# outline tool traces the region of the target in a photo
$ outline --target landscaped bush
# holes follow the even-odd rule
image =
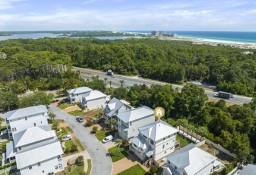
[[[12,163],[5,164],[5,165],[0,167],[0,170],[10,167],[16,165],[16,162],[12,162]]]
[[[75,161],[75,164],[79,166],[80,166],[84,165],[84,161],[83,156],[79,156]]]
[[[93,126],[92,131],[94,133],[96,133],[98,131],[98,127],[97,126]]]
[[[66,141],[65,144],[65,148],[64,153],[68,154],[66,153],[72,153],[78,151],[77,147],[78,146],[74,144],[72,140],[68,141]]]

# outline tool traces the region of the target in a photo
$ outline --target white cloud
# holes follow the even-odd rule
[[[13,4],[17,2],[21,2],[26,0],[0,0],[0,10],[2,10],[14,8],[14,5]]]

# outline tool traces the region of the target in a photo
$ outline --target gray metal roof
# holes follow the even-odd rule
[[[25,108],[23,108],[15,110],[10,111],[4,114],[3,113],[3,117],[9,120],[16,119],[32,115],[41,114],[46,113],[48,111],[45,105],[40,105],[36,106],[33,106]]]
[[[97,90],[93,90],[87,93],[82,95],[83,99],[84,97],[86,101],[89,101],[101,98],[103,98],[107,97],[107,95]]]
[[[105,115],[109,116],[110,117],[114,114],[124,105],[129,106],[123,102],[124,101],[118,99],[114,97],[114,98],[111,99],[106,106],[104,110]]]
[[[48,159],[56,157],[59,155],[63,154],[63,151],[61,145],[59,141],[43,146],[27,151],[19,153],[18,153],[15,155],[16,159],[17,169],[19,169],[33,165]]]
[[[85,93],[91,91],[92,91],[92,89],[88,87],[80,87],[76,88],[66,91],[70,94],[80,94]]]
[[[243,168],[238,174],[239,175],[251,175],[256,174],[256,165],[250,164],[249,164]]]
[[[23,131],[17,133],[13,135],[14,144],[16,148],[19,147],[30,144],[41,141],[47,139],[55,137],[56,135],[55,131],[51,129],[48,125],[44,126],[38,126],[29,128]]]
[[[195,174],[204,168],[208,165],[218,159],[214,156],[205,151],[204,151],[193,144],[190,144],[185,147],[175,152],[169,156],[168,155],[167,160],[177,167],[180,168],[184,169],[188,175],[192,175]]]
[[[157,141],[173,134],[177,133],[178,131],[178,130],[165,122],[161,120],[140,128],[139,127],[139,132],[148,138],[149,138],[154,141]]]
[[[16,149],[14,147],[13,141],[10,141],[10,142],[6,144],[6,158],[10,158],[15,156],[16,152]]]
[[[145,117],[149,116],[154,115],[154,113],[153,109],[150,108],[146,106],[144,106],[137,108],[128,110],[124,112],[120,112],[117,116],[119,119],[126,123],[133,121],[138,120]]]

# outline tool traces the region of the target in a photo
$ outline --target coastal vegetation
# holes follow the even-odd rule
[[[117,73],[127,75],[139,75],[143,77],[159,80],[171,83],[182,83],[193,80],[198,80],[216,86],[217,90],[221,90],[248,96],[254,96],[256,91],[256,69],[255,54],[243,54],[244,50],[227,46],[194,45],[190,42],[180,41],[165,41],[157,39],[138,39],[116,40],[81,39],[60,38],[58,39],[45,38],[36,40],[30,39],[9,40],[0,42],[0,52],[7,54],[7,58],[0,60],[0,80],[7,81],[11,81],[14,79],[18,79],[17,83],[23,85],[14,90],[23,92],[26,87],[44,89],[57,89],[62,86],[70,86],[70,83],[79,85],[80,81],[73,79],[71,82],[63,83],[73,77],[78,77],[75,73],[71,75],[70,71],[61,74],[63,68],[59,65],[68,65],[103,70],[111,69]],[[38,86],[34,81],[40,78],[40,83]],[[247,50],[255,52],[255,50]]]

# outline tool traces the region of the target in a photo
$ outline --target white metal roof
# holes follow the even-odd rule
[[[50,130],[52,129],[47,125],[45,126],[38,126],[29,128],[23,131],[17,133],[13,135],[14,144],[16,148],[22,146],[27,145],[32,143],[37,142],[57,136],[54,130]]]
[[[173,164],[179,169],[180,168],[184,169],[188,175],[193,175],[195,174],[206,167],[208,165],[218,159],[214,156],[205,151],[204,151],[193,144],[190,144],[185,147],[175,152],[169,156],[168,155],[167,160],[171,162]]]
[[[10,142],[6,144],[6,158],[10,158],[15,156],[16,152],[15,147],[14,149],[13,141],[10,141]]]
[[[88,87],[80,87],[76,88],[66,91],[70,94],[80,94],[85,93],[91,91],[92,91],[92,89]]]
[[[154,141],[157,141],[166,137],[170,135],[174,134],[178,132],[178,130],[165,122],[161,120],[159,121],[157,121],[151,124],[141,128],[139,128],[139,132],[148,138],[149,138]]]
[[[59,155],[63,154],[63,149],[62,151],[61,145],[59,141],[52,143],[47,145],[36,148],[25,152],[18,153],[15,155],[16,159],[17,169],[19,169],[30,166],[31,165],[36,164],[45,160],[47,160],[51,158],[56,157]]]
[[[120,119],[126,123],[133,121],[149,116],[154,115],[154,113],[153,109],[150,108],[146,106],[144,106],[137,108],[128,110],[123,112],[121,112],[116,116]]]
[[[101,98],[103,98],[107,97],[107,95],[97,90],[93,90],[83,95],[83,96],[87,102],[88,101],[89,101]]]
[[[4,114],[3,117],[9,120],[16,119],[27,116],[39,114],[46,113],[48,111],[45,105],[39,105],[37,106],[33,106],[25,108],[17,109],[18,110],[13,110]]]
[[[238,174],[239,175],[252,175],[253,172],[256,173],[256,165],[250,164],[246,165]]]

